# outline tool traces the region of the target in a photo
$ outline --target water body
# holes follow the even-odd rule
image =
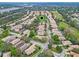
[[[15,6],[20,6],[18,7],[26,6],[56,6],[60,7],[64,6],[65,8],[65,6],[70,7],[79,7],[79,2],[0,2],[0,7],[5,6],[15,7],[13,8],[1,9],[0,8],[0,12],[6,12],[18,9],[20,9]]]
[[[20,9],[16,7],[14,7],[12,8],[0,9],[0,12],[9,12],[10,11]]]
[[[75,7],[73,6],[79,7],[79,2],[0,2],[0,6],[3,6],[1,5],[6,6],[4,5],[9,6],[7,5],[12,6],[30,6],[28,5],[37,6],[70,6]]]

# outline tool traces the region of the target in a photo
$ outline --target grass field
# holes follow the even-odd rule
[[[46,22],[47,17],[44,15],[41,15],[37,16],[37,17],[40,23]]]

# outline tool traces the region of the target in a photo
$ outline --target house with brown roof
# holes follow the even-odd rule
[[[32,45],[27,49],[25,51],[26,54],[29,55],[33,53],[36,49],[36,47],[34,43],[33,45]]]
[[[66,40],[67,41],[62,41],[62,44],[65,45],[71,45],[72,43],[70,41]]]
[[[16,39],[16,36],[7,36],[6,38],[2,39],[4,42],[9,43],[15,39]]]
[[[13,30],[16,32],[20,32],[21,28],[22,30],[22,25],[20,24],[15,26],[14,26],[10,29]]]
[[[36,28],[38,28],[37,33],[39,35],[44,35],[45,33],[45,25],[38,24],[40,25]]]
[[[21,40],[16,44],[14,46],[19,48],[20,47],[23,45],[24,45],[25,42]]]
[[[23,45],[19,48],[22,52],[30,46],[30,43],[24,43],[24,45]]]
[[[79,54],[74,52],[70,51],[70,55],[72,55],[74,57],[79,57]]]
[[[10,43],[14,45],[18,43],[20,40],[19,38],[18,38],[14,40],[10,42]]]

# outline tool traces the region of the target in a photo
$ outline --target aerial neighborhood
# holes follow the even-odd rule
[[[18,7],[18,9],[6,12],[5,12],[0,13],[1,16],[0,17],[0,22],[2,21],[2,23],[0,23],[0,52],[0,57],[79,57],[79,29],[78,31],[79,27],[78,28],[79,24],[79,11],[78,13],[76,9],[76,12],[71,9],[67,8],[70,10],[67,11],[64,7],[57,9],[55,9],[59,7],[45,7],[46,10],[45,10],[41,7],[37,7],[37,9],[33,9],[35,8],[33,7]],[[72,10],[74,12],[69,12]],[[8,16],[6,13],[10,14]],[[53,10],[49,9],[52,8]],[[39,10],[42,9],[44,10]],[[36,6],[34,7],[36,8]],[[5,15],[2,14],[4,14],[5,13]],[[68,20],[69,19],[71,20]]]

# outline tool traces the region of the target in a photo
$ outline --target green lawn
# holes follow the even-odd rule
[[[41,15],[37,16],[37,18],[38,19],[40,23],[46,22],[47,17],[44,15]]]
[[[54,18],[58,21],[65,21],[62,15],[57,11],[52,11],[52,14]]]
[[[60,30],[63,30],[69,28],[69,25],[68,24],[64,22],[60,22],[58,27],[59,27]]]

